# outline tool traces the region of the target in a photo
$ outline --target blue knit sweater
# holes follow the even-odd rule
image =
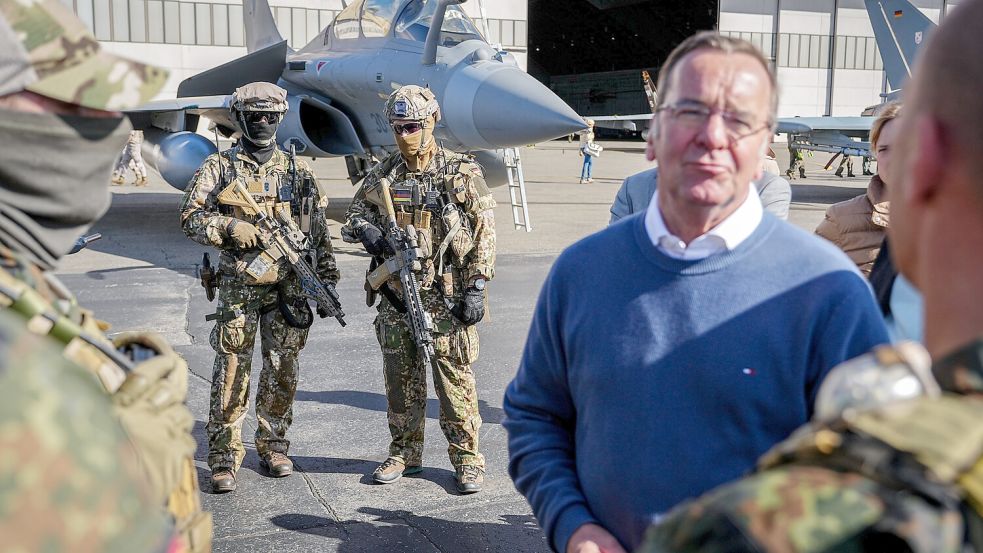
[[[571,246],[558,258],[541,291],[519,370],[506,392],[504,404],[510,454],[509,471],[519,491],[526,496],[555,549],[563,552],[572,533],[582,524],[595,521],[609,530],[630,550],[637,546],[652,519],[682,501],[744,474],[764,452],[809,419],[819,382],[832,367],[889,340],[871,290],[852,264],[836,247],[766,214],[756,231],[734,250],[697,261],[676,260],[661,253],[646,236],[643,213],[624,220]]]

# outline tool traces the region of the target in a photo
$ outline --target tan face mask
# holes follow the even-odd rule
[[[419,171],[424,169],[428,164],[435,150],[436,144],[433,135],[433,126],[434,122],[432,117],[425,122],[426,126],[419,132],[408,135],[396,135],[396,143],[408,166],[411,171]]]
[[[408,159],[415,158],[420,152],[421,148],[427,129],[422,129],[421,131],[413,134],[396,136],[396,143],[404,158]]]

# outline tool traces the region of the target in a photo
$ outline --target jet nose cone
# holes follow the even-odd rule
[[[449,83],[444,111],[450,131],[472,149],[494,149],[526,145],[563,136],[586,128],[585,121],[548,88],[519,68],[494,64],[491,71],[461,75]]]
[[[576,112],[544,85],[520,69],[508,67],[492,74],[480,85],[476,93],[473,108],[473,114],[476,128],[485,140],[497,147],[519,146],[552,139],[581,130],[586,126],[584,121]]]

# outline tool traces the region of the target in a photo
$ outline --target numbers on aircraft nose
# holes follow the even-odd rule
[[[387,122],[380,114],[376,113],[372,113],[371,116],[375,124],[377,133],[384,134],[388,132],[389,126]]]

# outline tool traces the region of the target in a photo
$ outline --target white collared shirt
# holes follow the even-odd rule
[[[763,211],[758,193],[752,182],[748,188],[747,197],[738,209],[706,233],[696,238],[688,245],[669,231],[660,210],[657,192],[653,195],[646,212],[644,224],[648,235],[653,244],[663,253],[673,258],[683,260],[699,260],[734,249],[751,235],[761,222]]]

